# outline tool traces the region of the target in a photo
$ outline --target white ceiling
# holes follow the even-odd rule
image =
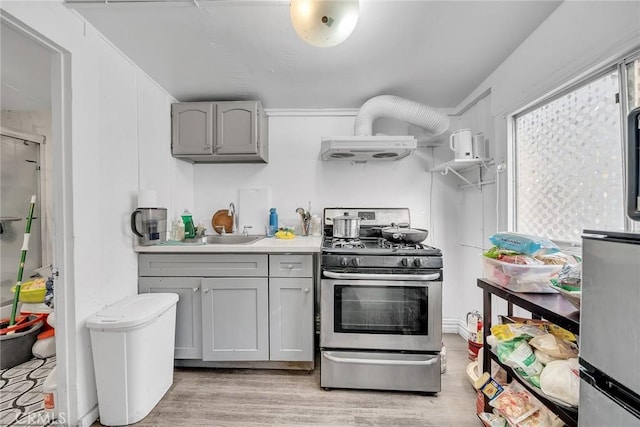
[[[160,2],[97,0],[67,0],[68,5],[75,8],[114,44],[179,101],[242,99],[260,99],[266,108],[357,108],[370,97],[383,94],[396,95],[437,107],[455,107],[500,65],[559,5],[561,1],[435,1],[361,0],[359,20],[353,34],[342,44],[329,48],[312,47],[298,38],[290,22],[289,1],[211,0],[191,0]]]

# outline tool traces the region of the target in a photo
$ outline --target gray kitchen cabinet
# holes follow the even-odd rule
[[[210,277],[268,277],[268,255],[262,254],[145,254],[139,256],[139,276],[187,276]]]
[[[219,363],[244,362],[286,363],[289,368],[295,366],[290,362],[300,362],[298,369],[313,369],[314,353],[314,301],[313,256],[306,254],[262,254],[144,253],[139,256],[139,292],[174,292],[179,294],[176,325],[176,358],[191,366],[227,366]]]
[[[312,361],[314,356],[314,308],[313,259],[311,255],[302,255],[289,254],[285,255],[270,255],[269,301],[270,319],[269,327],[270,331],[270,360],[285,361]]]
[[[195,102],[191,103],[172,104],[172,154],[177,157],[188,156],[192,155],[209,156],[213,154],[214,123],[215,125],[214,115],[215,105],[210,102]]]
[[[201,102],[172,104],[172,153],[175,157],[198,163],[235,162],[268,162],[268,121],[260,101],[226,101],[222,102]]]
[[[201,316],[201,279],[196,277],[139,277],[139,293],[176,293],[179,297],[176,309],[175,350],[174,359],[200,359],[202,355],[202,329],[200,320]]]
[[[232,361],[269,360],[268,296],[269,290],[268,278],[204,278],[202,282],[202,301],[203,361]]]
[[[313,296],[313,278],[270,278],[269,288],[270,328],[270,360],[287,361],[308,361],[313,360],[314,331]]]

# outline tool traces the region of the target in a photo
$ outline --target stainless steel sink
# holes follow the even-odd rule
[[[253,243],[265,238],[265,236],[259,235],[247,235],[249,236],[241,235],[212,235],[206,237],[205,243],[210,244],[248,244]]]

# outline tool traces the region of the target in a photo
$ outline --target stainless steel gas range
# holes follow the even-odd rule
[[[442,343],[442,258],[440,250],[421,243],[408,244],[388,241],[381,237],[381,230],[393,224],[410,224],[409,210],[405,208],[329,208],[324,210],[324,236],[321,256],[320,313],[321,382],[322,388],[343,388],[412,391],[435,393],[441,390],[440,352]],[[357,239],[334,239],[332,218],[345,214],[360,218],[360,231]]]

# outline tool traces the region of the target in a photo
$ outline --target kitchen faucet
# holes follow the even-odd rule
[[[234,203],[232,201],[229,206],[228,212],[228,216],[231,216],[233,221],[232,231],[232,235],[236,233],[238,228],[238,222]]]

